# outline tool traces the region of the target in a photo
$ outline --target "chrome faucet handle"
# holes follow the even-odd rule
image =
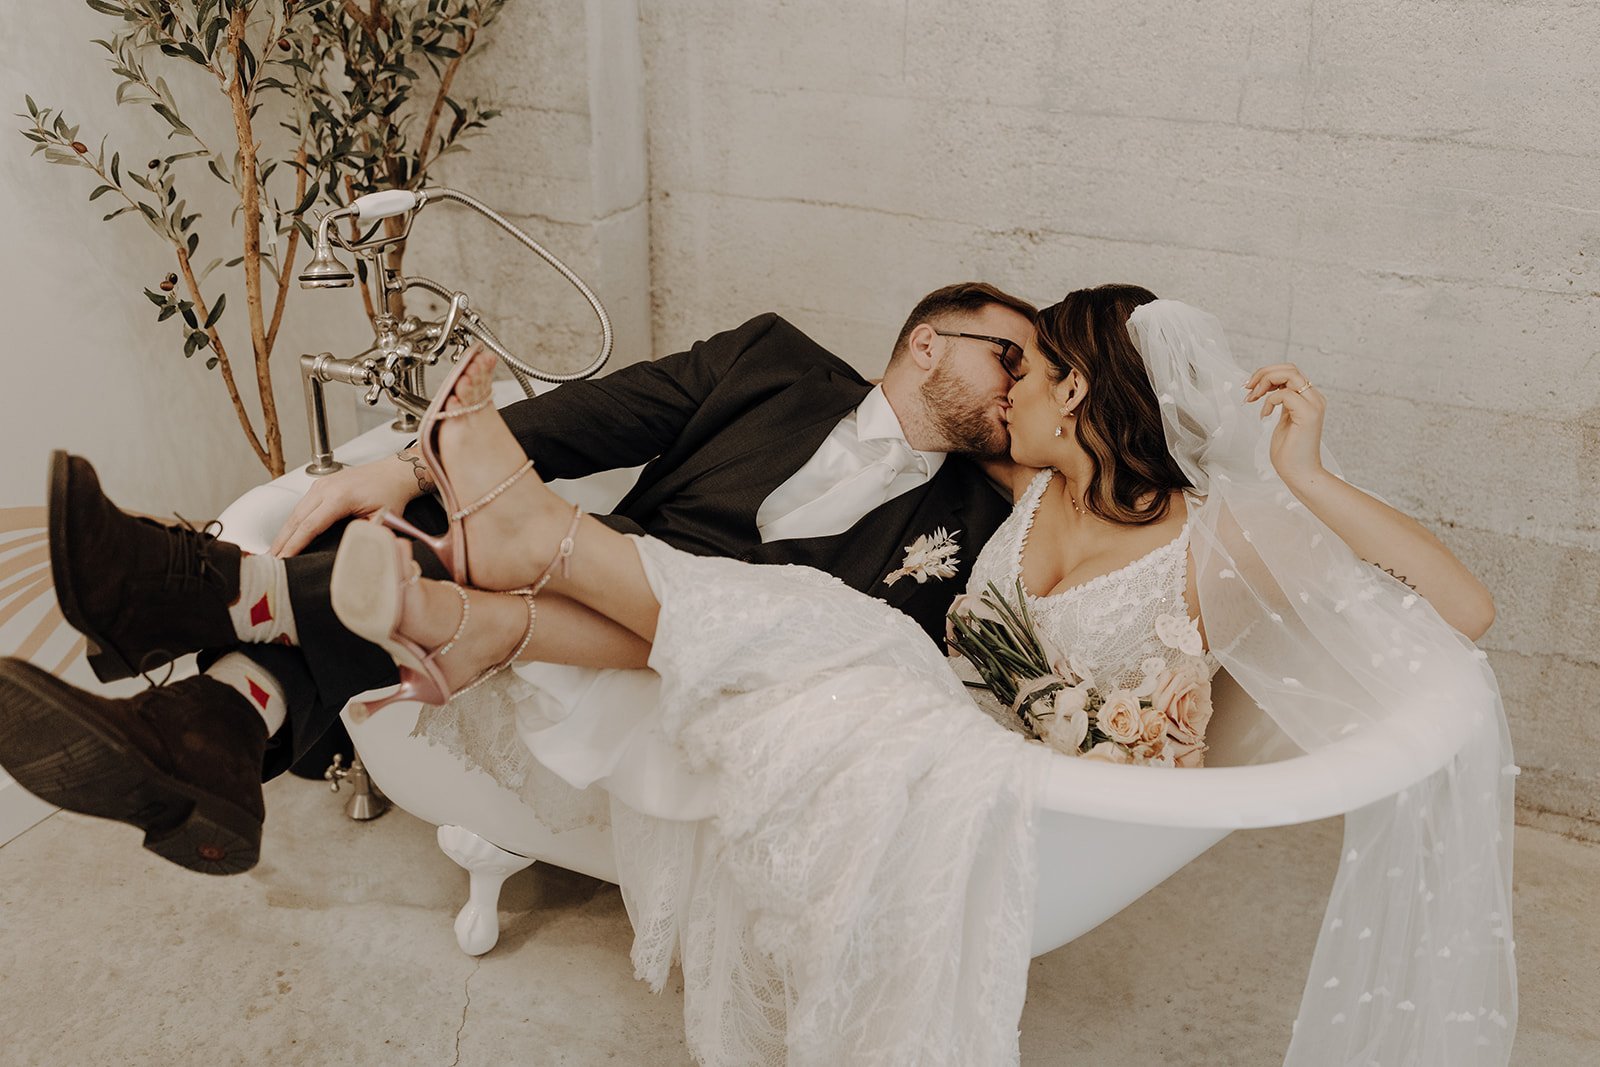
[[[323,778],[330,783],[330,792],[339,793],[341,782],[352,773],[351,768],[344,767],[342,753],[338,753],[333,756],[330,766],[325,770]]]

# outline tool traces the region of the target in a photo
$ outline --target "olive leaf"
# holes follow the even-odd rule
[[[299,246],[314,239],[306,218],[320,200],[331,207],[383,188],[421,188],[432,165],[483,129],[498,111],[448,94],[458,68],[473,52],[507,0],[84,0],[89,9],[115,23],[109,36],[91,41],[105,54],[118,106],[153,112],[162,122],[163,144],[126,165],[119,150],[106,159],[105,138],[92,150],[60,109],[42,106],[28,93],[22,134],[48,164],[87,168],[99,179],[87,195],[90,203],[111,196],[115,204],[101,219],[136,216],[173,251],[176,269],[145,295],[157,308],[157,322],[181,318],[185,359],[208,348],[207,368],[220,370],[242,429],[257,457],[274,477],[284,472],[283,452],[271,381],[271,357]],[[240,399],[228,350],[218,330],[230,292],[243,288],[250,308],[248,347],[261,405],[260,432]],[[196,176],[209,176],[232,189],[235,204],[228,220],[214,219],[205,237],[243,243],[243,255],[213,260],[196,274],[191,263],[202,241],[202,213],[189,211],[185,191]],[[212,77],[218,96],[179,99],[155,64],[174,64],[190,73],[198,66]],[[264,139],[256,124],[267,117],[290,133],[292,147],[278,150],[279,137]],[[220,129],[231,131],[233,144],[211,141]],[[238,270],[249,259],[262,270]],[[370,282],[361,263],[361,285]]]

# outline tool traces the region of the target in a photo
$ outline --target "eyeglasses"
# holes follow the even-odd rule
[[[1024,350],[1015,342],[1006,338],[962,332],[950,332],[935,330],[937,336],[973,339],[994,344],[1000,348],[997,358],[1008,376],[1014,381],[1019,380],[1021,376],[1021,362]]]

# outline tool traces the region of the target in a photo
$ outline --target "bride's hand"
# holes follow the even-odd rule
[[[1280,408],[1283,413],[1274,429],[1270,446],[1270,457],[1274,467],[1288,485],[1310,480],[1323,472],[1321,456],[1321,438],[1326,399],[1294,363],[1282,363],[1263,367],[1255,371],[1245,384],[1247,402],[1263,400],[1261,416],[1264,420]]]

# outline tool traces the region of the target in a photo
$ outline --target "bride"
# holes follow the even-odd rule
[[[713,816],[694,825],[640,817],[622,874],[642,974],[658,986],[676,950],[683,962],[688,1046],[701,1063],[994,1063],[1015,1061],[1033,905],[1032,798],[1051,752],[979,715],[951,664],[909,618],[819,572],[688,555],[651,538],[619,534],[566,504],[544,485],[489,402],[493,357],[474,350],[455,367],[425,419],[420,444],[453,519],[447,535],[429,540],[457,581],[423,581],[406,545],[380,523],[353,523],[342,542],[332,582],[334,608],[349,628],[386,648],[401,668],[401,688],[366,711],[403,697],[438,704],[520,659],[536,627],[560,626],[564,644],[661,675],[660,726],[691,768],[711,783]],[[1492,678],[1469,646],[1494,617],[1488,591],[1421,526],[1340,479],[1320,446],[1325,400],[1293,364],[1239,371],[1213,318],[1135,286],[1080,289],[1041,313],[1007,409],[1014,465],[998,472],[1017,506],[976,560],[970,588],[1019,589],[1040,629],[1097,680],[1131,687],[1153,657],[1175,665],[1182,643],[1161,639],[1159,616],[1191,620],[1211,670],[1221,663],[1303,748],[1384,723],[1384,710],[1411,693],[1458,691],[1465,673],[1480,681],[1462,699],[1469,758],[1427,779],[1414,803],[1430,827],[1432,889],[1394,894],[1400,854],[1420,851],[1401,814],[1379,804],[1346,820],[1351,849],[1333,892],[1342,908],[1378,910],[1394,929],[1323,930],[1290,1054],[1291,1063],[1505,1063],[1515,1011],[1509,932],[1509,747]],[[1460,936],[1436,926],[1465,908],[1481,911]]]

